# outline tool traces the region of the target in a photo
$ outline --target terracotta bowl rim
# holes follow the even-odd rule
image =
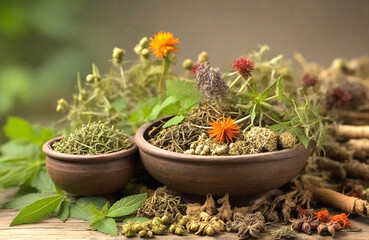
[[[52,148],[52,144],[56,141],[58,141],[64,138],[63,136],[59,136],[48,141],[43,145],[42,150],[48,157],[59,160],[69,162],[78,162],[82,163],[95,162],[101,162],[112,161],[124,158],[125,157],[134,154],[137,150],[138,149],[136,144],[135,143],[133,138],[130,138],[133,144],[133,146],[128,149],[124,149],[116,152],[104,154],[92,155],[78,155],[62,153],[56,151]]]
[[[297,157],[303,152],[311,150],[311,144],[307,150],[301,143],[293,148],[280,150],[271,152],[266,152],[254,154],[241,155],[223,156],[209,156],[189,155],[181,153],[174,152],[162,149],[151,144],[146,140],[148,132],[154,124],[156,124],[160,121],[164,121],[168,119],[167,117],[155,121],[146,123],[139,128],[136,133],[135,138],[135,142],[137,145],[140,152],[144,152],[148,154],[157,156],[170,161],[184,162],[203,163],[250,163],[254,162],[263,163],[275,161],[279,161],[291,156]]]

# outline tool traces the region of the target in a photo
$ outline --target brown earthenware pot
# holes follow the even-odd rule
[[[52,146],[54,142],[62,139],[64,137],[57,137],[46,142],[43,147],[43,151],[46,155],[46,165],[48,173],[57,186],[69,193],[77,195],[101,195],[113,193],[121,190],[132,177],[133,177],[135,168],[135,161],[138,157],[137,150],[137,146],[135,145],[128,149],[108,154],[92,155],[77,155],[61,153],[53,150]]]
[[[148,142],[148,132],[154,128],[161,126],[168,118],[143,125],[137,132],[135,136],[135,141],[138,147],[142,163],[150,174],[159,181],[169,187],[182,193],[194,195],[204,195],[211,193],[216,196],[222,196],[227,193],[234,197],[253,197],[279,187],[287,183],[297,176],[304,167],[307,161],[310,152],[301,144],[292,149],[286,149],[278,151],[244,155],[228,156],[210,156],[188,155],[169,151],[161,149],[153,145]]]

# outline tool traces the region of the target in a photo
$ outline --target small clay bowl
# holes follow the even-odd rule
[[[160,182],[179,192],[192,195],[204,195],[211,193],[216,196],[222,196],[227,192],[233,197],[246,197],[251,198],[282,186],[290,181],[299,174],[306,164],[310,151],[300,144],[292,149],[286,149],[278,151],[244,155],[228,156],[210,156],[188,155],[169,151],[161,149],[151,144],[147,140],[149,139],[148,134],[153,127],[157,127],[170,118],[166,118],[152,123],[146,123],[138,130],[135,136],[135,141],[139,149],[140,157],[144,166],[150,174]]]
[[[89,195],[103,195],[117,192],[123,188],[129,180],[133,177],[135,169],[135,162],[138,157],[137,150],[137,146],[134,144],[131,148],[108,154],[92,155],[77,155],[61,153],[53,150],[52,146],[54,142],[62,139],[64,137],[57,137],[46,142],[43,146],[43,151],[46,155],[46,164],[47,170],[51,178],[57,186],[69,193],[80,196]]]

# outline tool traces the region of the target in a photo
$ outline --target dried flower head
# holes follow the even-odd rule
[[[328,91],[328,103],[332,106],[339,107],[343,107],[347,105],[351,99],[352,97],[350,93],[346,91],[339,87],[335,87],[337,88],[333,88]]]
[[[120,64],[122,63],[125,51],[123,49],[115,47],[113,50],[112,58],[114,63],[116,64]]]
[[[157,33],[154,38],[150,38],[151,42],[149,48],[153,50],[157,58],[163,58],[169,54],[171,52],[177,51],[178,49],[179,48],[174,45],[180,43],[179,39],[178,38],[174,38],[173,34],[169,32],[165,32],[161,31],[162,32]]]
[[[329,222],[331,218],[330,218],[328,210],[323,209],[323,210],[316,212],[315,215],[317,218],[319,222],[323,222],[324,223]]]
[[[199,68],[200,64],[199,63],[195,63],[192,67],[191,71],[191,75],[196,76],[198,68]]]
[[[331,221],[338,223],[344,228],[347,228],[351,226],[351,223],[349,219],[348,220],[348,215],[347,215],[344,213],[341,214],[332,216],[331,219]]]
[[[251,72],[252,72],[254,68],[254,64],[249,57],[241,57],[239,58],[234,60],[233,65],[233,69],[239,73],[245,78],[247,78],[251,76]]]
[[[301,80],[304,86],[304,87],[308,87],[313,86],[318,82],[318,78],[316,76],[308,74],[305,74],[302,79],[303,80]]]
[[[215,99],[218,97],[222,97],[226,95],[228,91],[229,88],[226,83],[219,68],[212,68],[209,63],[203,63],[197,68],[196,73],[197,82],[197,86],[200,91],[206,98],[211,99]]]
[[[211,125],[213,129],[207,132],[211,136],[209,137],[214,137],[216,141],[220,143],[227,142],[228,145],[230,141],[233,142],[233,139],[237,138],[237,134],[239,134],[240,130],[239,132],[240,127],[235,124],[235,120],[230,117],[226,118],[223,115],[223,120],[218,122],[216,121],[211,122],[210,125]]]

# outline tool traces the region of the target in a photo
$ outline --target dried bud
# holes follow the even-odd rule
[[[70,106],[65,99],[62,98],[58,100],[57,105],[56,111],[59,112],[63,113],[67,110],[66,109],[70,107]]]
[[[199,66],[197,70],[196,76],[197,80],[197,86],[201,93],[207,98],[211,100],[215,99],[219,97],[224,97],[227,93],[229,89],[223,77],[221,72],[218,68],[214,68],[210,67],[209,63],[204,63]]]
[[[145,48],[141,50],[141,54],[144,58],[148,58],[150,53],[149,49]]]
[[[339,107],[343,107],[347,106],[352,97],[350,93],[338,87],[334,88],[333,88],[328,91],[327,101],[330,107],[331,106]]]
[[[198,230],[200,226],[197,222],[191,222],[188,226],[188,231],[193,232],[199,231]]]
[[[90,83],[94,82],[95,78],[93,74],[88,74],[86,77],[86,82]]]
[[[304,86],[304,87],[308,87],[316,85],[316,84],[318,81],[317,77],[309,74],[305,74],[302,79],[303,80],[301,80]]]
[[[170,219],[168,215],[164,215],[161,219],[162,220],[162,224],[167,225],[171,224],[170,223]]]
[[[169,232],[174,233],[177,226],[177,224],[172,224],[169,228]]]
[[[139,45],[136,45],[134,48],[134,52],[139,55],[141,55],[141,52],[143,48]]]
[[[183,68],[186,70],[192,70],[193,66],[193,63],[191,59],[185,59],[182,64]]]
[[[140,40],[139,45],[140,46],[143,48],[147,48],[149,44],[149,41],[147,37],[144,37]]]
[[[176,227],[174,233],[178,235],[183,235],[185,233],[185,229],[184,226],[180,225],[176,225],[178,226]]]
[[[200,63],[204,63],[208,61],[208,56],[207,52],[204,51],[202,52],[198,55],[198,61],[196,62]]]
[[[125,53],[123,49],[115,47],[113,50],[112,59],[113,57],[113,63],[117,64],[121,64],[123,60],[124,54]]]
[[[211,226],[207,226],[205,229],[205,234],[209,236],[211,236],[215,234],[215,231],[213,227]]]
[[[137,233],[138,232],[142,230],[143,229],[142,225],[138,222],[136,223],[132,226],[132,230]]]

